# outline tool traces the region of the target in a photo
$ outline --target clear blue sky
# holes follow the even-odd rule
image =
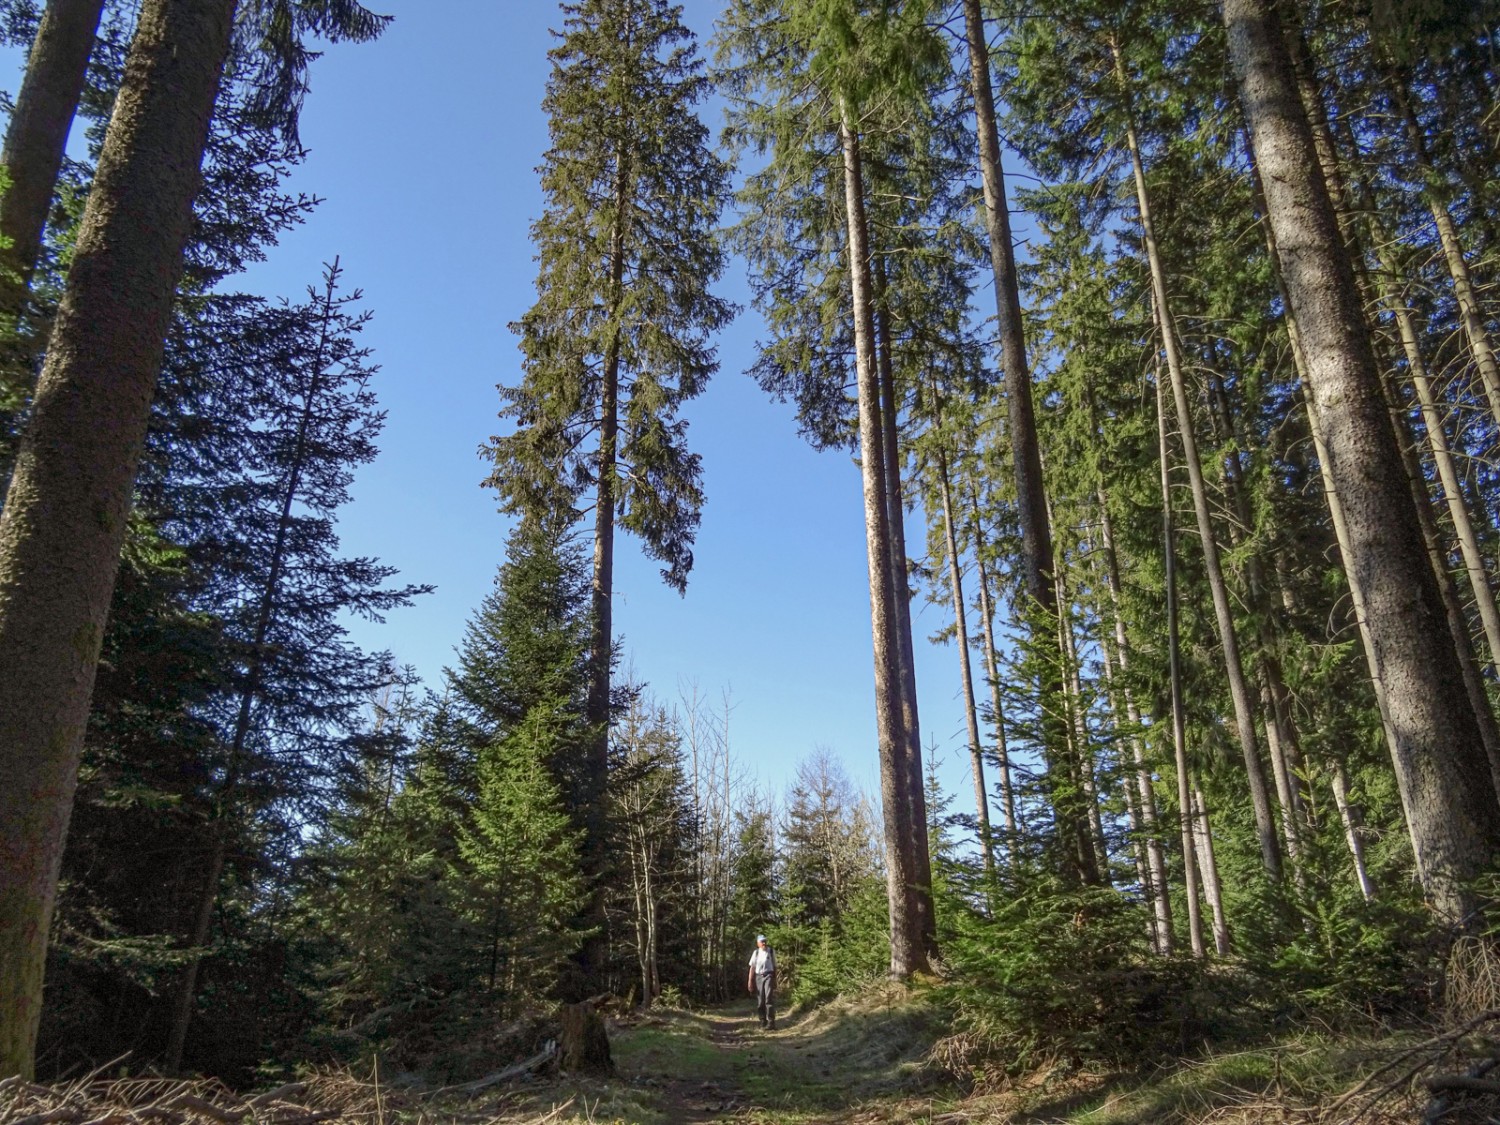
[[[543,206],[535,172],[548,135],[540,109],[558,7],[549,0],[365,0],[396,19],[379,42],[331,47],[314,66],[301,132],[310,153],[291,185],[327,199],[314,215],[237,284],[265,295],[297,296],[335,254],[375,315],[365,334],[382,369],[375,384],[388,417],[378,462],[362,470],[339,526],[345,550],[395,564],[405,581],[436,584],[436,591],[378,626],[352,625],[359,644],[389,649],[436,687],[470,614],[491,587],[508,528],[490,493],[479,486],[486,470],[476,451],[498,427],[496,385],[519,379],[519,354],[507,325],[533,303],[535,270],[527,229]],[[628,536],[617,537],[616,625],[628,664],[666,700],[692,679],[712,698],[733,691],[733,751],[767,784],[780,792],[799,758],[823,744],[841,758],[856,782],[877,794],[868,596],[859,473],[848,454],[816,454],[798,437],[791,408],[771,401],[747,375],[760,322],[749,308],[719,340],[720,374],[688,409],[691,445],[703,456],[706,503],[686,597],[670,592]],[[924,642],[949,616],[918,604],[915,620],[924,747],[936,738],[959,809],[972,808],[954,648]],[[688,0],[685,19],[705,47],[720,0]],[[748,307],[742,265],[732,261],[720,291]],[[911,553],[921,551],[921,514],[910,520]],[[717,136],[718,109],[707,120]]]

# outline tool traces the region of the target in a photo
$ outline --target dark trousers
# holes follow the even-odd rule
[[[757,973],[755,977],[757,1009],[762,1025],[774,1027],[775,1018],[774,999],[774,973]]]

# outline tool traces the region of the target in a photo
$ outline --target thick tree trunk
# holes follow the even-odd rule
[[[1083,801],[1065,777],[1068,733],[1063,714],[1062,654],[1059,648],[1055,620],[1058,611],[1053,583],[1054,561],[1019,296],[1019,286],[998,137],[986,41],[980,0],[964,0],[965,28],[974,101],[987,233],[994,281],[1001,368],[1005,389],[1022,546],[1023,590],[1035,643],[1047,654],[1039,683],[1042,736],[1057,823],[1059,850],[1069,877],[1090,885],[1099,882]]]
[[[1250,695],[1219,555],[1176,335],[1175,325],[1154,228],[1142,159],[1134,125],[1127,122],[1126,137],[1133,170],[1142,234],[1152,281],[1153,303],[1167,366],[1204,557],[1205,575],[1209,583],[1226,676],[1235,713],[1237,734],[1244,762],[1263,864],[1273,879],[1280,879],[1282,868],[1281,850],[1259,751]],[[1117,76],[1123,93],[1128,89],[1120,53],[1113,46]]]
[[[901,670],[898,635],[895,623],[895,577],[892,573],[885,483],[869,247],[859,144],[845,106],[841,106],[840,138],[843,151],[850,279],[855,331],[859,427],[871,611],[876,704],[891,937],[891,975],[902,980],[928,967],[919,895],[931,893],[921,882],[913,844],[922,835],[913,824],[915,805],[911,795],[901,709]]]
[[[92,687],[141,450],[191,219],[208,128],[233,25],[234,0],[146,0],[126,65],[39,387],[0,521],[0,777],[0,963],[0,1073],[31,1073],[47,937]]]
[[[1231,61],[1239,86],[1293,316],[1297,321],[1307,369],[1312,411],[1318,413],[1331,473],[1347,519],[1351,578],[1363,592],[1374,666],[1385,686],[1387,710],[1396,744],[1395,769],[1412,837],[1418,875],[1439,916],[1452,926],[1473,925],[1480,903],[1468,886],[1500,850],[1500,811],[1478,725],[1464,689],[1462,673],[1444,615],[1381,396],[1380,380],[1349,260],[1344,249],[1276,15],[1267,0],[1223,0]]]
[[[66,142],[84,86],[88,60],[93,48],[105,0],[49,0],[32,46],[25,75],[7,130],[0,160],[10,181],[0,198],[0,236],[11,244],[0,253],[0,316],[12,323],[22,315],[30,279],[40,252],[42,237],[65,152]],[[29,389],[29,373],[24,362],[35,350],[28,346],[16,365],[6,364],[4,374],[22,394]]]

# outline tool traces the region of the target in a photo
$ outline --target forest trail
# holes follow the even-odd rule
[[[622,1122],[634,1125],[727,1121],[793,1125],[816,1122],[857,1123],[911,1119],[910,1108],[899,1108],[920,1080],[921,1062],[932,1039],[925,1013],[888,1005],[794,1010],[779,1018],[776,1031],[762,1031],[749,998],[699,1012],[664,1009],[618,1022],[610,1036],[617,1074],[609,1081],[582,1083],[566,1092],[577,1098],[564,1121]],[[562,1101],[556,1087],[526,1108],[534,1111]],[[930,1119],[931,1103],[923,1098],[920,1118]]]

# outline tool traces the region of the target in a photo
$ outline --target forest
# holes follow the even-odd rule
[[[367,50],[407,19],[354,0],[0,0],[0,40],[26,57],[0,160],[0,1125],[366,1121],[1486,1121],[1499,1119],[1500,855],[1500,7],[1496,0],[738,0],[683,6],[664,0],[550,1],[542,151],[530,237],[532,303],[496,311],[492,436],[472,464],[505,534],[493,581],[436,679],[356,640],[351,623],[419,612],[432,584],[341,546],[339,524],[388,424],[368,302],[337,256],[297,294],[258,292],[256,268],[326,203],[302,187],[302,115],[322,53]],[[786,732],[799,764],[768,780],[735,741],[729,685],[646,682],[620,633],[617,542],[690,600],[701,521],[716,518],[692,411],[735,378],[784,406],[812,450],[854,462],[861,492],[871,646],[840,657],[873,672],[873,740],[857,763]],[[945,694],[961,702],[963,784],[949,783],[916,688],[926,645],[942,650]],[[758,933],[775,952],[779,1027],[756,1029],[743,977]],[[746,354],[720,347],[737,317],[755,323]]]

